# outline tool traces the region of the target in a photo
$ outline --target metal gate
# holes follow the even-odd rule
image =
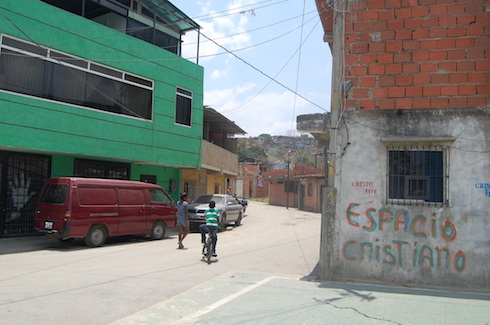
[[[34,218],[36,201],[45,179],[50,176],[51,158],[47,156],[7,152],[0,151],[0,237],[26,236],[36,234],[34,227]]]

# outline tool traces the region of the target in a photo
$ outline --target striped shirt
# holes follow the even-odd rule
[[[213,208],[214,209],[209,208],[211,209],[207,209],[204,214],[206,219],[206,226],[212,228],[218,228],[219,215],[219,211],[218,210]]]

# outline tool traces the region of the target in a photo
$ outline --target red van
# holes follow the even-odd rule
[[[165,237],[166,229],[175,227],[177,207],[166,191],[159,186],[154,184],[132,181],[86,178],[65,177],[67,178],[49,178],[45,183],[36,206],[35,223],[35,229],[63,241],[78,238],[84,238],[87,246],[92,247],[102,246],[108,237],[128,235],[144,235],[152,239],[161,239]]]

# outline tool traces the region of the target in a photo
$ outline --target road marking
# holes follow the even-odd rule
[[[260,281],[250,285],[233,294],[228,296],[221,300],[186,317],[180,319],[178,323],[185,322],[192,322],[204,315],[231,301],[239,297],[240,296],[245,294],[256,288],[269,282],[274,279],[281,278],[277,276],[270,276]]]

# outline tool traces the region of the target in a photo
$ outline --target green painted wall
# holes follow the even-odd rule
[[[154,173],[168,179],[176,176],[178,166],[200,167],[201,161],[200,153],[201,149],[203,112],[203,68],[178,56],[142,41],[36,0],[2,0],[0,7],[0,33],[19,38],[144,77],[154,81],[154,112],[152,121],[114,115],[102,112],[9,93],[0,92],[0,147],[13,148],[53,155],[52,176],[61,176],[71,171],[73,156],[103,160],[108,159],[136,164],[140,163],[144,166],[132,169],[145,174],[148,165],[170,166],[168,173],[160,170]],[[191,128],[174,124],[176,86],[193,91],[193,111]],[[140,176],[131,174],[133,179]]]

